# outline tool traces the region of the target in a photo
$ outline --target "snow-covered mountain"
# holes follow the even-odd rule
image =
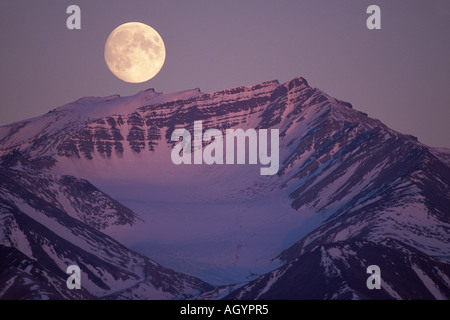
[[[323,298],[450,298],[450,181],[449,150],[428,148],[413,137],[399,133],[308,84],[302,77],[283,84],[273,81],[204,94],[198,89],[169,94],[157,93],[152,89],[128,97],[84,98],[53,110],[43,116],[0,127],[1,187],[1,225],[0,238],[2,261],[0,272],[0,297],[13,297],[18,292],[25,297],[122,298],[222,298],[268,299]],[[280,168],[277,175],[260,176],[260,165],[175,165],[171,160],[171,133],[178,128],[187,128],[192,134],[194,121],[202,121],[204,132],[208,129],[278,129],[280,134]],[[81,264],[88,277],[83,292],[67,293],[65,267],[69,264]],[[370,265],[381,266],[382,290],[368,290],[366,268]],[[153,261],[178,271],[164,268]]]
[[[23,168],[20,170],[0,168],[0,203],[2,268],[0,272],[0,297],[7,299],[23,298],[27,299],[96,298],[154,298],[165,299],[190,296],[209,289],[208,285],[195,278],[180,274],[159,265],[148,258],[130,250],[100,231],[134,224],[136,220],[135,214],[87,182],[70,176],[61,176]],[[66,286],[66,270],[69,265],[79,265],[82,275],[82,290],[68,290]]]

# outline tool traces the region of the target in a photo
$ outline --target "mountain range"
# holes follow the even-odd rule
[[[299,77],[282,84],[272,81],[209,93],[197,89],[165,94],[150,89],[131,96],[87,97],[59,107],[42,116],[0,127],[0,299],[450,299],[450,150],[426,146],[412,136],[400,133],[354,109],[351,104],[331,97]],[[171,152],[176,142],[170,140],[174,129],[185,128],[193,134],[194,121],[202,121],[204,131],[213,128],[225,133],[226,129],[279,129],[279,172],[272,176],[259,175],[260,165],[175,165],[171,160]],[[74,264],[81,268],[81,290],[68,290],[66,268]],[[366,285],[369,265],[378,265],[381,271],[381,289],[369,289]]]

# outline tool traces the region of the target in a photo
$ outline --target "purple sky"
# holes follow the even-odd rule
[[[0,125],[43,114],[56,107],[84,96],[130,95],[151,87],[161,92],[173,92],[198,87],[207,92],[276,79],[284,82],[298,76],[304,76],[312,86],[320,88],[332,96],[351,102],[355,108],[379,119],[392,128],[404,133],[412,134],[428,145],[450,147],[450,0],[338,0],[251,1],[247,0],[160,1],[138,0],[131,1],[93,0],[56,1],[52,0],[0,0],[0,92],[1,96]],[[143,84],[127,84],[117,79],[107,68],[103,56],[104,44],[110,32],[119,25],[131,21],[143,22],[155,28],[164,39],[167,52],[165,65],[155,78]],[[380,5],[382,13],[382,30],[371,31],[366,28],[366,8],[371,4]],[[81,30],[67,30],[66,25],[66,9],[71,3],[81,7]]]

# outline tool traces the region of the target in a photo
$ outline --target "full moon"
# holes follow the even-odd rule
[[[134,83],[139,83],[147,81],[156,76],[161,69],[165,61],[166,52],[164,43],[158,32],[151,27],[145,24],[137,22],[129,22],[119,26],[111,32],[106,42],[104,54],[106,63],[111,72],[117,77],[125,82]]]

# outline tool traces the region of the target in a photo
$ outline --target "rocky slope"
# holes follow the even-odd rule
[[[349,103],[336,100],[318,89],[311,88],[304,78],[297,78],[283,84],[273,81],[204,94],[198,89],[162,95],[150,89],[130,97],[84,98],[56,109],[43,116],[0,127],[0,154],[2,166],[2,205],[3,223],[2,245],[17,249],[29,258],[37,257],[28,248],[8,238],[8,230],[22,230],[20,234],[44,227],[39,239],[51,247],[64,240],[70,246],[81,240],[67,237],[75,229],[86,241],[78,247],[93,253],[112,245],[118,254],[113,262],[107,253],[99,262],[90,261],[91,269],[98,264],[108,263],[121,268],[114,280],[95,275],[89,293],[95,296],[130,297],[142,289],[139,284],[147,278],[145,269],[162,270],[140,254],[137,262],[128,257],[136,255],[114,241],[111,236],[164,264],[207,280],[216,279],[219,284],[243,283],[226,297],[251,299],[340,298],[450,298],[450,292],[450,221],[450,170],[447,150],[427,147],[411,136],[399,133],[353,108]],[[175,143],[170,138],[175,128],[187,128],[192,134],[194,121],[203,121],[203,131],[213,128],[223,131],[230,128],[278,129],[280,133],[280,169],[275,176],[260,176],[259,165],[173,165],[169,154]],[[159,288],[156,297],[171,298],[199,294],[209,298],[221,298],[224,294],[202,293],[210,287],[197,279],[161,270],[167,277],[168,287],[152,282],[148,285]],[[367,290],[365,268],[373,264],[380,265],[384,285],[382,290]],[[58,240],[51,234],[65,225],[67,233]],[[73,261],[82,256],[64,248],[67,254],[64,259]],[[139,230],[140,221],[133,212],[138,212],[148,228]],[[50,261],[39,254],[43,270]]]

